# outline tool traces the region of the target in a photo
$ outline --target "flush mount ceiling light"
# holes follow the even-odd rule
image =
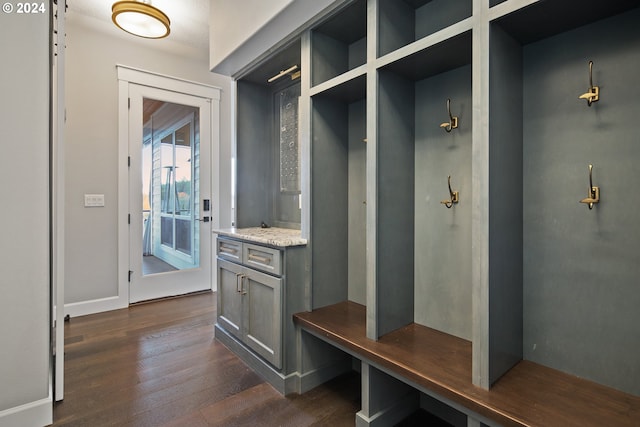
[[[150,4],[149,2],[125,0],[114,3],[112,7],[112,19],[115,25],[129,33],[141,37],[154,39],[161,38],[168,36],[170,32],[170,21],[167,15],[160,10]]]

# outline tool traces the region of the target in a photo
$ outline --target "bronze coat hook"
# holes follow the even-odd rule
[[[593,186],[592,177],[592,173],[593,165],[589,163],[589,196],[581,200],[580,203],[587,204],[589,209],[591,210],[594,204],[599,203],[600,199],[600,190],[598,186]]]
[[[448,186],[450,197],[450,199],[441,201],[440,203],[445,205],[448,209],[459,202],[459,192],[457,191],[453,191],[451,185],[451,177],[449,174],[448,179]]]
[[[445,129],[447,133],[448,132],[451,132],[452,129],[456,129],[458,126],[458,117],[454,117],[451,112],[450,103],[450,99],[447,99],[447,109],[449,117],[449,122],[445,122],[441,124],[440,123],[440,127]]]
[[[586,99],[589,107],[591,106],[593,102],[597,102],[599,99],[599,86],[593,86],[592,73],[593,61],[589,61],[589,83],[590,85],[587,92],[579,96],[579,99]]]

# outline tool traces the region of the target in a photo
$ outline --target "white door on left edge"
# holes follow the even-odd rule
[[[130,88],[129,135],[130,166],[129,170],[130,252],[130,302],[134,302],[184,294],[211,288],[211,145],[210,100],[194,96],[132,84]]]

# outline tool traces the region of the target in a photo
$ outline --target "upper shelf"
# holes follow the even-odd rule
[[[366,75],[361,73],[354,73],[354,77],[348,74],[332,80],[322,85],[315,87],[311,92],[311,96],[320,95],[345,102],[350,103],[366,98]]]
[[[471,63],[472,49],[472,31],[467,31],[463,33],[421,50],[403,57],[384,66],[380,69],[388,70],[414,81],[418,81]]]
[[[381,0],[379,4],[379,27],[378,58],[391,52],[437,32],[449,26],[468,18],[472,15],[472,2],[468,0],[432,0],[428,1],[422,0]]]
[[[605,1],[556,0],[552,1],[540,1],[511,12],[509,0],[502,2],[495,6],[493,13],[498,16],[493,22],[498,24],[508,33],[524,45],[597,21],[615,15],[640,7],[638,0],[609,0]]]
[[[366,63],[367,5],[366,0],[358,0],[353,3],[312,30],[312,86],[315,86]]]

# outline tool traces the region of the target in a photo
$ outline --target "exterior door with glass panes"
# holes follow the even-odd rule
[[[130,165],[129,169],[130,197],[130,302],[135,302],[184,294],[211,288],[211,208],[210,201],[211,147],[210,102],[203,98],[142,86],[130,85],[129,136]]]

